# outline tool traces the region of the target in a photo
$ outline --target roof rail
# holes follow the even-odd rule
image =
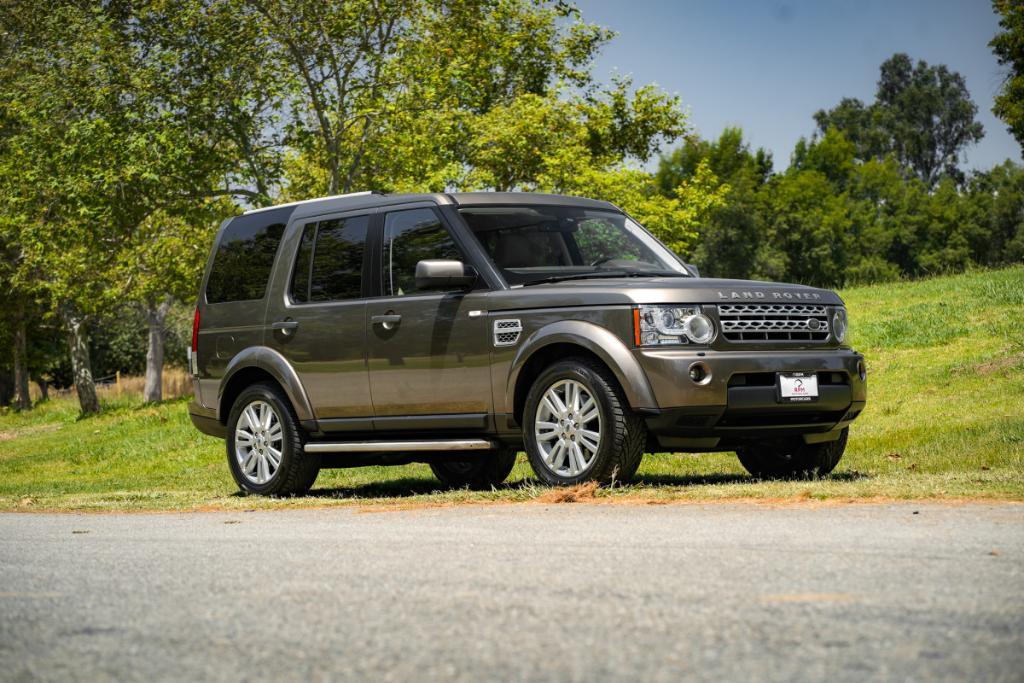
[[[379,193],[375,191],[363,191],[357,192],[316,198],[280,204],[252,209],[245,211],[242,215],[247,215],[260,212],[287,207],[296,206],[309,203],[327,200],[345,198],[374,195]]]

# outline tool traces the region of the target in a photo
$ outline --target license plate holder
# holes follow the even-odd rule
[[[804,372],[786,372],[777,374],[776,390],[779,403],[800,403],[817,401],[819,397],[818,382],[816,373]]]

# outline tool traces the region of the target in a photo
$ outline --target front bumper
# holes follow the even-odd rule
[[[782,436],[802,435],[807,442],[833,440],[864,408],[867,396],[867,384],[860,374],[863,355],[845,349],[786,351],[736,351],[643,349],[637,352],[638,360],[646,373],[660,408],[646,412],[647,426],[661,447],[678,450],[729,450],[750,441]],[[809,403],[782,403],[777,399],[775,380],[776,372],[816,372],[819,379],[819,399]],[[699,384],[690,379],[689,369],[697,361],[711,374]]]

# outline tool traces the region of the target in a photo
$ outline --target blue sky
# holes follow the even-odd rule
[[[986,134],[981,143],[968,149],[965,168],[987,168],[1008,158],[1021,162],[1021,149],[990,109],[1004,73],[987,44],[999,28],[989,0],[853,0],[784,1],[726,0],[575,0],[585,19],[613,29],[619,34],[596,61],[595,76],[604,79],[616,72],[633,75],[637,84],[654,82],[669,92],[680,95],[695,127],[703,137],[716,137],[726,125],[741,125],[753,147],[762,146],[773,152],[777,171],[785,168],[797,140],[814,132],[813,112],[833,106],[845,95],[873,101],[880,64],[897,51],[931,63],[943,63],[964,76]]]

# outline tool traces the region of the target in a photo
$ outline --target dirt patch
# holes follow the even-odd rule
[[[974,370],[978,373],[983,375],[987,375],[999,373],[1005,373],[1015,368],[1020,365],[1024,365],[1024,354],[1011,354],[974,366]]]
[[[597,482],[588,482],[571,487],[554,489],[542,494],[533,501],[537,503],[548,504],[587,502],[592,502],[596,499],[596,495],[598,488]]]

